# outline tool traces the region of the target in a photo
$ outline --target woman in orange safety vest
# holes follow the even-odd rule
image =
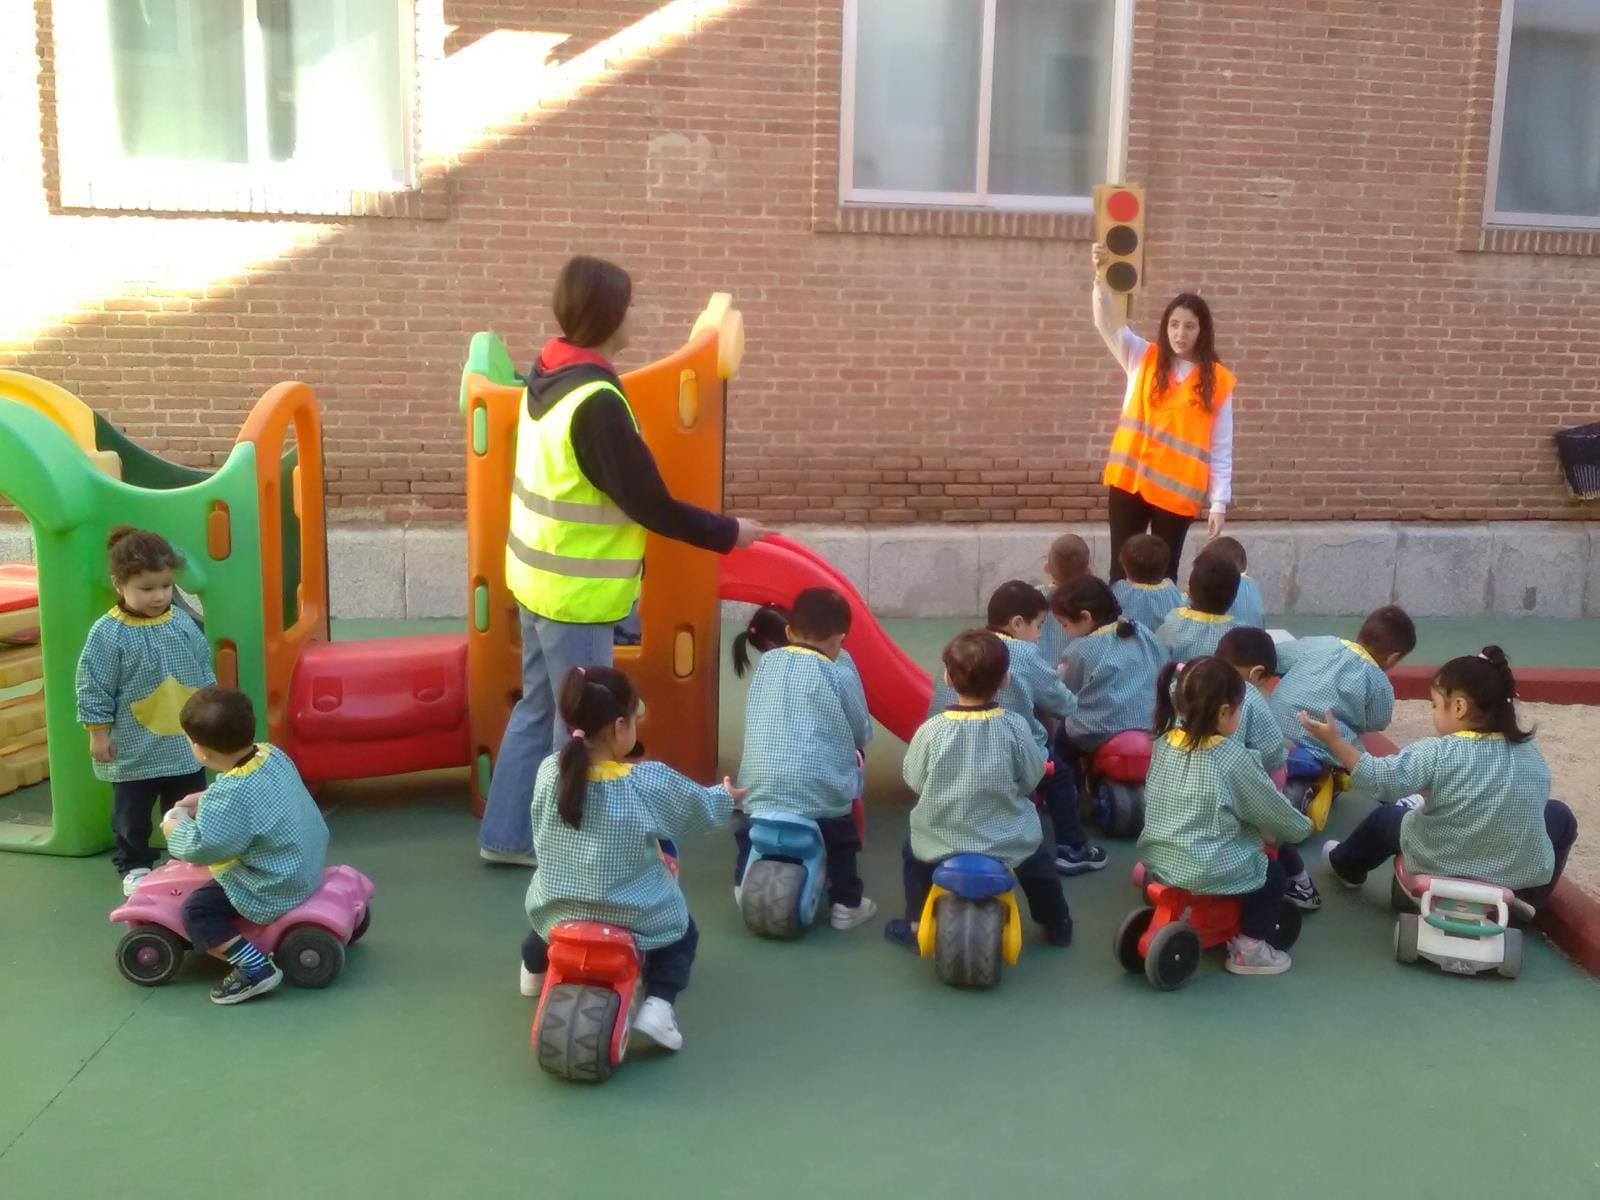
[[[1197,294],[1181,293],[1166,305],[1154,345],[1132,332],[1115,314],[1113,294],[1101,276],[1106,250],[1097,244],[1092,252],[1096,269],[1093,306],[1097,330],[1128,376],[1128,385],[1103,478],[1109,489],[1112,580],[1124,577],[1118,555],[1127,538],[1147,530],[1164,540],[1171,551],[1167,575],[1175,581],[1188,526],[1208,507],[1208,540],[1221,534],[1231,493],[1233,426],[1231,399],[1236,377],[1216,359],[1210,308]]]

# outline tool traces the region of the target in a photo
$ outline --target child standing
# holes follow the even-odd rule
[[[1259,627],[1238,626],[1229,630],[1219,642],[1216,655],[1235,669],[1247,685],[1237,737],[1261,756],[1264,767],[1271,774],[1286,765],[1289,745],[1267,699],[1260,690],[1261,684],[1278,674],[1276,646],[1271,636]]]
[[[1073,925],[1052,854],[1043,844],[1039,815],[1029,796],[1044,774],[1045,756],[1021,716],[1003,709],[996,698],[1006,679],[1009,657],[1005,643],[989,630],[971,630],[957,636],[944,650],[945,678],[956,702],[928,719],[914,735],[903,762],[903,778],[919,798],[910,816],[910,831],[902,853],[906,916],[887,922],[884,935],[891,941],[914,947],[916,927],[938,862],[957,853],[978,853],[995,857],[1011,868],[1026,897],[1031,918],[1043,927],[1049,945],[1069,946]]]
[[[688,983],[699,935],[676,880],[660,856],[660,841],[723,825],[741,794],[725,779],[721,787],[704,788],[661,763],[625,761],[636,742],[639,697],[625,674],[607,667],[571,669],[562,680],[560,715],[571,732],[562,747],[540,764],[531,805],[532,840],[539,865],[527,893],[526,908],[533,929],[523,944],[520,988],[523,996],[539,996],[547,967],[549,930],[562,921],[598,921],[630,929],[644,957],[645,1000],[633,1022],[633,1029],[669,1051],[683,1044],[673,1002]]]
[[[1157,638],[1167,649],[1171,662],[1182,662],[1214,654],[1221,639],[1236,623],[1227,614],[1236,597],[1239,579],[1239,570],[1223,557],[1202,553],[1194,562],[1189,579],[1189,605],[1172,610],[1157,632]]]
[[[1343,842],[1328,841],[1323,850],[1331,871],[1345,884],[1357,887],[1369,873],[1400,852],[1411,872],[1469,878],[1511,888],[1536,909],[1543,906],[1560,876],[1577,834],[1576,818],[1564,803],[1549,798],[1550,773],[1530,731],[1520,729],[1515,708],[1516,683],[1503,650],[1491,645],[1479,655],[1452,659],[1439,670],[1431,686],[1433,724],[1438,736],[1417,741],[1393,757],[1371,757],[1343,737],[1331,713],[1322,721],[1300,713],[1303,728],[1325,746],[1357,785],[1365,785],[1386,801],[1428,790],[1428,798],[1419,808],[1380,802]]]
[[[780,606],[768,604],[757,609],[750,617],[746,629],[735,637],[731,651],[732,663],[736,677],[741,678],[747,673],[750,664],[749,651],[753,647],[760,655],[788,643],[787,631],[790,615]]]
[[[91,626],[76,673],[77,718],[87,728],[96,777],[112,782],[114,848],[113,863],[129,896],[159,857],[151,847],[152,811],[158,803],[163,814],[178,800],[205,787],[205,778],[180,724],[180,711],[196,689],[215,683],[211,647],[191,617],[173,604],[173,575],[183,562],[172,546],[158,534],[119,525],[108,538],[109,567],[118,603]]]
[[[231,1006],[276,988],[283,978],[280,969],[252,942],[238,933],[234,923],[239,918],[262,925],[270,924],[307,900],[322,882],[328,837],[327,826],[288,755],[274,746],[254,742],[256,718],[249,696],[229,688],[209,686],[196,691],[183,706],[180,720],[197,759],[217,774],[213,783],[193,803],[182,801],[165,817],[163,828],[172,857],[211,868],[214,881],[192,891],[183,904],[183,922],[193,945],[229,962],[234,968],[211,993],[213,1003]]]
[[[1291,879],[1305,879],[1304,864],[1293,845],[1311,832],[1310,822],[1275,787],[1255,754],[1234,738],[1244,702],[1245,684],[1234,669],[1217,658],[1201,658],[1188,664],[1164,666],[1157,687],[1156,737],[1145,792],[1145,824],[1137,845],[1142,862],[1163,882],[1198,893],[1241,897],[1240,931],[1227,945],[1226,970],[1242,975],[1276,975],[1291,968],[1290,956],[1268,943]],[[1265,836],[1281,840],[1276,859],[1265,854]]]
[[[1047,586],[1045,593],[1048,612],[1054,596],[1077,581],[1090,575],[1091,555],[1089,545],[1080,535],[1064,533],[1052,542],[1044,563]],[[1047,616],[1042,627],[1038,644],[1040,655],[1047,666],[1055,670],[1065,646],[1065,639],[1059,624]]]
[[[1116,580],[1110,585],[1124,615],[1154,632],[1160,628],[1169,613],[1183,605],[1183,597],[1175,582],[1167,577],[1170,550],[1166,542],[1154,534],[1133,535],[1124,543],[1118,560],[1125,577]]]
[[[842,643],[851,625],[851,609],[843,596],[828,587],[801,590],[788,614],[783,643],[764,655],[749,689],[739,784],[749,792],[744,811],[753,817],[772,810],[807,817],[816,821],[826,850],[831,925],[837,929],[855,928],[877,914],[875,902],[865,897],[855,861],[862,842],[851,811],[862,785],[859,754],[869,742],[872,730],[861,679]],[[736,830],[737,851],[736,878],[741,881],[751,851],[747,825]]]
[[[1313,752],[1323,763],[1335,761],[1330,750],[1300,725],[1300,712],[1331,713],[1346,741],[1358,741],[1363,733],[1385,730],[1393,716],[1395,694],[1387,673],[1416,648],[1415,625],[1401,607],[1387,606],[1376,610],[1365,619],[1355,643],[1332,636],[1301,639],[1277,648],[1279,667],[1283,674],[1269,701],[1285,737]]]
[[[1211,541],[1201,553],[1220,555],[1233,564],[1240,573],[1240,580],[1236,598],[1228,613],[1241,626],[1263,628],[1265,624],[1265,613],[1259,584],[1247,574],[1248,559],[1243,545],[1236,539],[1230,536],[1221,536]]]

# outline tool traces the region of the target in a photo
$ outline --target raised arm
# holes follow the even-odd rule
[[[1092,292],[1092,308],[1096,328],[1108,349],[1121,365],[1126,369],[1126,359],[1122,335],[1127,326],[1116,310],[1115,296],[1104,280],[1102,272],[1107,255],[1105,248],[1097,243],[1091,248],[1095,274]]]

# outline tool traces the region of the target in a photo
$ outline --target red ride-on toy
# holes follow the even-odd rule
[[[1087,769],[1088,789],[1097,823],[1109,836],[1134,837],[1141,833],[1144,817],[1144,791],[1152,750],[1152,734],[1143,730],[1125,730],[1111,737],[1095,751]]]
[[[1156,880],[1141,863],[1134,865],[1133,880],[1149,902],[1131,912],[1118,928],[1113,946],[1118,959],[1129,972],[1143,971],[1151,984],[1159,990],[1175,990],[1188,982],[1198,967],[1201,950],[1224,944],[1238,932],[1241,897],[1195,894]],[[1285,898],[1274,931],[1266,940],[1277,949],[1288,950],[1297,940],[1301,927],[1301,911]]]
[[[548,941],[548,968],[531,1034],[540,1067],[549,1073],[574,1081],[603,1082],[623,1060],[638,991],[642,958],[630,930],[597,922],[561,922],[551,929]]]

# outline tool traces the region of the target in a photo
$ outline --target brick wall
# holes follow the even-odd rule
[[[59,381],[158,451],[189,463],[218,463],[254,398],[283,377],[309,380],[325,405],[331,496],[352,514],[454,521],[462,510],[462,436],[454,404],[459,365],[471,330],[497,328],[524,362],[550,327],[544,305],[553,269],[579,249],[618,258],[636,275],[637,362],[671,348],[711,290],[731,290],[745,312],[750,344],[730,415],[727,507],[779,521],[1076,520],[1099,514],[1098,471],[1122,386],[1088,319],[1088,221],[840,212],[835,198],[840,0],[699,3],[699,21],[529,117],[494,123],[472,147],[433,147],[426,167],[444,182],[426,215],[333,221],[96,215],[56,208],[49,3],[0,7],[0,361]],[[1150,195],[1148,293],[1134,320],[1144,333],[1164,293],[1198,287],[1215,305],[1220,352],[1240,376],[1235,511],[1258,518],[1581,518],[1556,470],[1549,433],[1600,412],[1599,238],[1484,234],[1480,220],[1498,17],[1498,0],[1292,0],[1141,0],[1136,21],[1129,170]],[[569,67],[607,56],[607,40],[661,7],[636,0],[557,5],[445,1],[445,59],[423,95],[423,119],[482,84],[462,59],[499,30],[571,34],[550,56]]]

